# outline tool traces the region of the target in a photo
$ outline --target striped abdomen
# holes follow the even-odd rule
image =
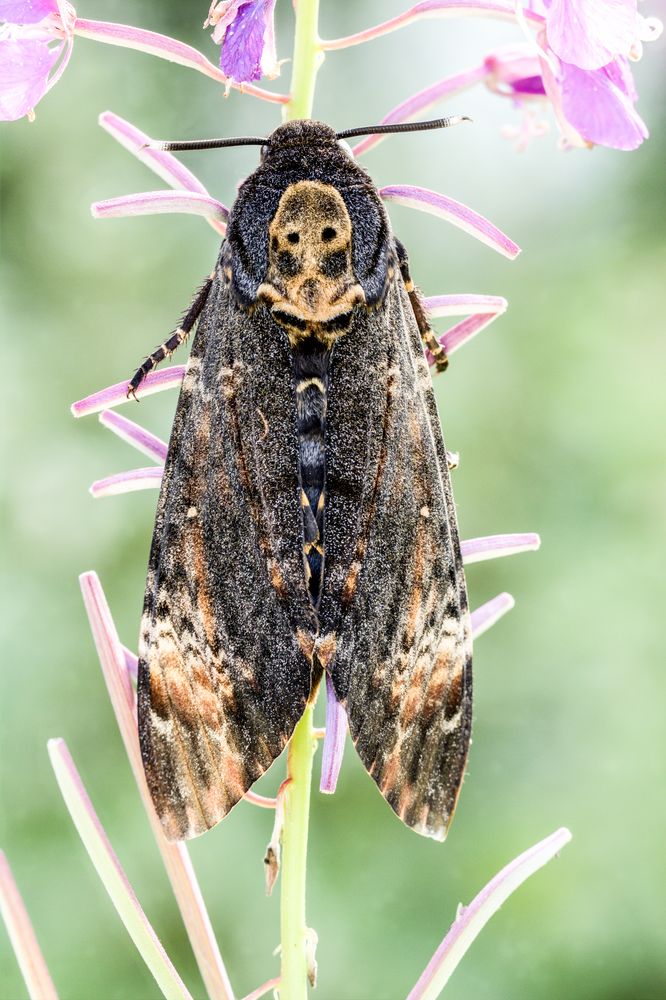
[[[299,466],[304,542],[303,546],[304,566],[311,603],[316,609],[320,598],[324,564],[324,515],[325,493],[325,443],[324,439],[330,352],[313,336],[300,341],[293,349],[293,365],[297,410],[297,429],[299,445]]]

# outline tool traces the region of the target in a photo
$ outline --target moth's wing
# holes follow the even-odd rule
[[[455,807],[465,767],[471,731],[471,632],[464,576],[446,456],[429,373],[412,311],[402,282],[392,281],[384,308],[366,314],[358,325],[337,343],[332,358],[327,425],[327,468],[325,520],[325,580],[320,612],[322,631],[316,650],[329,671],[337,695],[347,710],[351,734],[363,763],[396,813],[417,832],[443,840]]]
[[[216,280],[196,336],[178,404],[156,516],[140,642],[138,701],[140,742],[148,786],[168,837],[179,840],[200,834],[220,820],[282,750],[305,707],[312,685],[313,613],[305,593],[293,389],[288,345],[261,309],[251,319],[231,302],[226,287]]]

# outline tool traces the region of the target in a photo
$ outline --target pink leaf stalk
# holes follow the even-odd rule
[[[320,787],[321,792],[331,794],[335,792],[343,758],[346,735],[348,727],[346,712],[337,699],[330,677],[327,672],[326,677],[326,721],[323,745]]]
[[[216,222],[218,231],[225,232],[229,211],[221,202],[207,194],[191,191],[171,191],[159,190],[122,196],[93,203],[91,207],[91,213],[94,218],[102,219],[173,213],[198,215]]]
[[[460,316],[469,314],[490,315],[496,316],[506,311],[508,304],[507,300],[501,296],[461,293],[424,297],[424,305],[431,318]]]
[[[449,356],[470,340],[506,311],[508,304],[506,299],[499,296],[464,294],[429,296],[424,299],[425,308],[431,319],[445,317],[471,314],[464,320],[454,325],[445,333],[437,339]],[[435,362],[430,352],[425,352],[431,365]]]
[[[72,404],[70,409],[73,416],[77,418],[104,410],[108,407],[112,407],[135,401],[127,396],[129,382],[125,380],[98,391]],[[167,389],[177,388],[181,385],[186,369],[186,365],[175,365],[148,374],[136,392],[136,398],[141,399]]]
[[[277,799],[275,798],[263,796],[249,789],[243,796],[244,801],[259,807],[269,809],[275,809],[277,804]]]
[[[177,1000],[192,1000],[191,996],[175,969],[146,916],[114,851],[107,835],[96,813],[65,743],[63,739],[51,739],[48,744],[48,750],[60,789],[73,821],[89,854],[120,917],[165,997]]]
[[[464,565],[477,562],[525,552],[538,550],[540,546],[540,538],[538,534],[532,533],[525,533],[521,534],[502,534],[479,537],[461,541],[461,551]]]
[[[172,187],[208,195],[208,192],[202,182],[172,154],[151,146],[151,137],[126,120],[110,111],[99,114],[98,122],[100,126],[128,151],[148,167],[163,180]]]
[[[243,93],[272,103],[285,104],[290,100],[288,96],[269,92],[250,83],[242,83],[230,80],[224,73],[197,50],[186,44],[162,34],[126,25],[100,21],[76,18],[74,33],[78,36],[105,43],[133,49],[144,52],[201,72],[226,87],[234,87]]]
[[[198,193],[207,197],[211,197],[202,182],[172,154],[147,145],[152,141],[148,135],[124,119],[107,110],[98,117],[99,124],[119,143],[172,187]],[[209,224],[222,236],[226,231],[226,224],[217,218],[207,217]]]
[[[463,204],[446,196],[422,187],[407,185],[394,185],[381,188],[378,192],[385,202],[398,204],[434,215],[456,226],[510,259],[515,259],[520,252],[520,248],[507,236],[487,219]]]
[[[132,421],[112,410],[103,410],[99,416],[100,423],[111,431],[117,436],[158,463],[163,464],[167,455],[167,444],[159,438]]]
[[[515,599],[508,593],[504,592],[480,606],[471,613],[471,622],[472,634],[474,641],[487,631],[509,611],[515,606]]]
[[[481,891],[468,906],[460,909],[455,921],[413,989],[409,993],[407,1000],[436,1000],[469,947],[491,917],[519,886],[560,852],[572,838],[569,829],[561,828],[520,855],[499,872]]]
[[[163,466],[152,466],[150,467],[139,468],[115,474],[93,482],[90,487],[90,492],[94,499],[150,489],[159,489],[164,471]]]
[[[245,996],[242,1000],[261,1000],[259,999],[272,991],[274,993],[279,992],[280,978],[277,977],[269,980]]]
[[[488,70],[484,63],[477,66],[445,78],[411,96],[389,111],[381,120],[381,124],[406,122],[418,117],[445,99],[458,95],[478,83],[487,79]],[[365,137],[351,150],[357,158],[366,153],[388,137],[388,135],[375,134]]]
[[[32,1000],[58,1000],[57,993],[42,953],[26,908],[14,879],[8,862],[4,852],[0,851],[0,907],[3,919],[29,995]]]
[[[438,337],[438,341],[444,348],[448,355],[452,354],[495,321],[501,313],[490,314],[483,313],[473,315],[451,327],[447,332]],[[428,350],[426,353],[430,364],[434,364],[434,359]]]
[[[325,51],[338,50],[370,41],[423,19],[447,17],[478,16],[511,21],[515,19],[515,0],[495,0],[495,2],[483,2],[483,0],[422,0],[399,15],[363,31],[334,40],[324,40],[321,44]],[[528,21],[537,25],[543,24],[543,18],[535,12],[526,8],[525,16]]]
[[[197,879],[185,844],[181,842],[173,843],[166,840],[146,783],[139,746],[136,719],[135,696],[126,666],[126,656],[117,634],[99,579],[95,573],[87,572],[80,577],[81,590],[111,702],[137,785],[168,874],[205,986],[212,1000],[233,1000],[233,991],[215,939]]]

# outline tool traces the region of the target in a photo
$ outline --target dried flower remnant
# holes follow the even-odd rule
[[[258,80],[263,77],[274,78],[280,73],[276,54],[274,24],[274,11],[276,0],[222,0],[212,4],[204,27],[213,26],[212,39],[220,45],[220,67],[229,79],[239,83]]]

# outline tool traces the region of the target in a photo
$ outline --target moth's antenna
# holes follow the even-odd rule
[[[368,135],[394,133],[411,132],[452,127],[464,121],[473,121],[466,115],[457,115],[443,118],[425,121],[389,124],[380,124],[375,126],[352,128],[337,133],[337,139],[343,139]]]
[[[225,138],[184,141],[165,141],[153,140],[146,144],[148,148],[171,152],[209,149],[225,147],[252,145],[265,145],[268,139],[260,137],[239,137],[235,138]]]

